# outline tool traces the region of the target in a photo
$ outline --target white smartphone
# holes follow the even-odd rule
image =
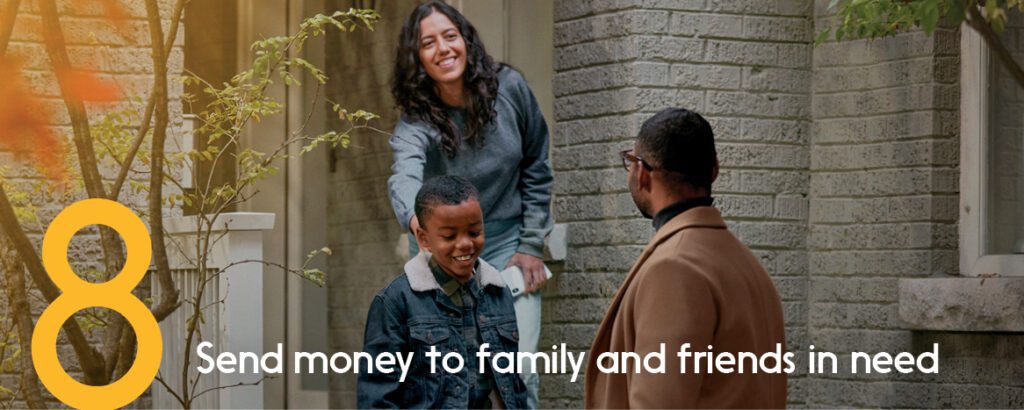
[[[518,266],[514,266],[514,265],[500,272],[514,298],[523,294],[525,290],[525,284],[522,272],[521,271]],[[546,277],[548,280],[553,276],[552,272],[545,266],[544,269]]]

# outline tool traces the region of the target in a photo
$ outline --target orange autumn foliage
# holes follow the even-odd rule
[[[66,84],[65,92],[67,92],[71,98],[84,101],[101,102],[112,102],[121,98],[120,92],[116,85],[108,81],[102,80],[93,72],[81,70],[58,70],[56,74],[62,83]]]
[[[14,58],[0,56],[0,86],[0,151],[14,152],[17,158],[31,158],[31,164],[45,177],[52,180],[62,181],[67,178],[65,163],[63,141],[54,131],[44,105],[24,80],[21,74],[21,64]],[[55,75],[64,86],[64,92],[73,100],[107,103],[121,99],[121,93],[113,82],[99,78],[95,72],[79,69],[55,70]],[[76,9],[93,3],[102,7],[102,17],[112,24],[127,39],[129,14],[121,2],[117,0],[77,0],[71,4]]]
[[[66,179],[62,142],[48,125],[48,120],[42,105],[25,83],[20,74],[20,65],[11,58],[0,59],[0,77],[5,80],[0,82],[0,144],[0,150],[12,151],[16,154],[29,154],[37,170],[48,178],[58,180]]]

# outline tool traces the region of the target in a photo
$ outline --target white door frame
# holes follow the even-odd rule
[[[327,228],[323,222],[327,220],[328,165],[326,148],[321,148],[290,160],[287,171],[288,191],[287,195],[288,209],[288,259],[290,268],[300,269],[309,251],[327,245]],[[288,274],[287,293],[287,348],[289,357],[294,357],[294,351],[304,351],[303,333],[304,321],[311,316],[303,313],[303,301],[311,296],[303,294],[309,287],[302,278]],[[303,375],[292,372],[286,383],[286,406],[290,408],[328,408],[329,389],[317,390],[305,389],[302,383]],[[290,87],[288,94],[289,108],[287,115],[293,130],[307,119],[309,97],[316,93],[316,82],[299,72],[295,72],[296,77],[302,81],[302,86]],[[290,0],[288,6],[289,32],[296,32],[302,19],[324,10],[324,0]],[[303,57],[319,68],[325,68],[323,36],[309,39],[303,50]],[[306,128],[306,134],[315,134],[326,130],[326,117],[321,100],[313,110]],[[322,329],[326,329],[327,298],[322,293],[324,319],[322,324],[314,324]],[[317,350],[328,350],[329,345],[325,339]],[[326,271],[325,256],[319,256],[316,261],[325,262],[320,267]],[[316,291],[326,292],[326,288]]]
[[[271,212],[277,215],[277,222],[272,230],[265,232],[263,256],[265,261],[291,266],[295,260],[291,253],[294,224],[294,201],[290,200],[294,190],[293,161],[279,165],[282,172],[258,183],[256,187],[260,192],[252,200],[239,206],[239,211],[262,212]],[[290,4],[295,0],[237,0],[238,8],[237,56],[239,69],[248,68],[252,61],[251,43],[260,39],[287,34],[290,30],[289,19]],[[277,343],[284,343],[286,350],[290,350],[291,346],[286,339],[288,305],[286,296],[292,283],[281,269],[264,269],[264,327],[263,346],[268,351],[276,349]],[[278,147],[289,136],[289,128],[292,121],[290,114],[262,118],[260,122],[251,124],[243,134],[241,146],[264,152],[270,152]],[[290,371],[262,381],[264,388],[264,406],[268,408],[282,408],[288,405],[286,387],[291,378]],[[293,91],[279,82],[269,89],[269,94],[279,101],[291,102]]]

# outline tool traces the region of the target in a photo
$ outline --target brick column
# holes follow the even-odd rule
[[[898,316],[898,279],[957,273],[957,232],[959,128],[959,31],[942,28],[931,37],[915,31],[882,40],[827,43],[814,49],[814,125],[811,137],[811,183],[809,255],[810,277],[808,339],[818,350],[882,352],[914,351],[917,335],[905,329]],[[808,380],[808,407],[899,407],[970,406],[970,401],[944,401],[935,394],[937,385],[911,384],[903,381],[922,381],[920,376],[850,374],[847,355],[840,355],[840,375],[815,375]],[[827,26],[826,2],[818,1],[815,12],[819,27]]]

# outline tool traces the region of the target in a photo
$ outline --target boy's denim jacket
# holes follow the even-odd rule
[[[466,357],[478,353],[467,351],[462,336],[462,313],[442,290],[428,266],[429,253],[421,252],[405,264],[405,274],[398,277],[376,295],[369,310],[362,350],[376,356],[384,352],[414,352],[411,368],[404,382],[399,382],[400,370],[387,374],[359,369],[357,392],[358,408],[465,408],[469,401],[468,371],[479,371],[465,366],[458,374],[450,374],[441,367],[441,360],[446,353],[457,352]],[[491,355],[501,352],[517,352],[519,336],[511,294],[497,270],[480,258],[476,278],[483,290],[476,303],[477,321],[480,332],[480,344],[488,343]],[[518,374],[492,371],[496,389],[505,408],[526,408],[526,388]],[[441,356],[436,359],[436,371],[431,373],[430,360],[426,355],[434,345]],[[492,403],[497,404],[497,397],[492,393]]]

